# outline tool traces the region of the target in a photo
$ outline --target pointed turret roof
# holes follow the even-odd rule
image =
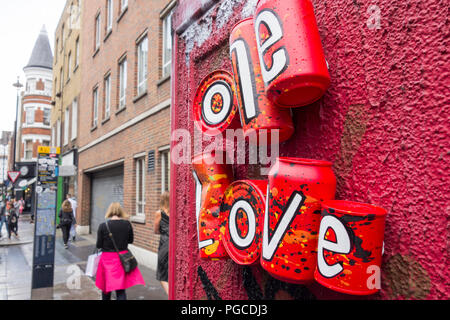
[[[29,61],[27,65],[24,69],[34,67],[44,68],[52,70],[53,60],[53,55],[51,49],[47,31],[44,24],[41,30],[38,38],[36,42]]]

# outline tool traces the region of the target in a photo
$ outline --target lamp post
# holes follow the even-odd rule
[[[17,88],[17,93],[16,112],[15,128],[14,129],[14,143],[13,162],[13,171],[17,170],[16,169],[16,155],[17,135],[17,127],[18,115],[19,99],[19,95],[20,89],[24,86],[20,83],[19,78],[18,76],[17,78],[17,82],[12,85]]]

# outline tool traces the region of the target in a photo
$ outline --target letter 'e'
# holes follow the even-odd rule
[[[288,53],[285,47],[283,46],[276,50],[272,55],[272,61],[271,66],[267,66],[264,57],[270,48],[283,38],[283,30],[281,21],[275,12],[266,8],[260,12],[255,19],[255,23],[254,24],[257,44],[261,66],[261,70],[264,82],[268,85],[288,67]],[[261,38],[260,30],[261,25],[265,26],[270,36],[261,43]]]
[[[338,263],[330,265],[325,261],[324,250],[330,251],[334,253],[343,254],[348,254],[351,250],[351,244],[349,236],[345,227],[339,219],[331,215],[327,215],[322,218],[320,227],[318,245],[318,251],[317,255],[318,259],[318,270],[323,277],[330,278],[334,277],[344,270],[343,266]],[[330,228],[335,234],[336,242],[325,240],[326,234]]]

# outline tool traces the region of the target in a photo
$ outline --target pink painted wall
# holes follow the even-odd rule
[[[449,50],[447,6],[443,0],[410,1],[314,0],[314,7],[326,58],[329,64],[332,83],[324,98],[309,106],[294,110],[295,135],[280,146],[280,156],[294,156],[333,161],[338,183],[337,198],[375,204],[388,209],[385,233],[385,251],[382,267],[382,291],[369,299],[450,299],[448,264],[449,170]],[[272,279],[259,267],[243,268],[230,261],[214,262],[199,260],[195,218],[194,182],[189,164],[172,167],[171,273],[172,299],[243,299],[256,298],[297,299],[328,298],[345,299],[354,297],[335,293],[317,284],[305,287],[280,282]],[[194,125],[190,110],[196,90],[202,78],[219,67],[231,71],[228,40],[231,27],[240,20],[253,14],[256,1],[230,0],[180,0],[174,19],[176,49],[174,65],[176,77],[174,81],[172,127],[186,129],[193,133]],[[368,9],[374,2],[380,7],[380,29],[368,28],[367,21],[372,22]],[[246,166],[235,167],[237,178],[246,178],[251,174]]]

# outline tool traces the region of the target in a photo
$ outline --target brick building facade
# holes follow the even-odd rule
[[[55,32],[55,53],[53,63],[53,100],[54,106],[51,117],[52,137],[52,146],[61,147],[61,158],[58,194],[58,209],[67,194],[76,195],[78,185],[76,168],[77,162],[78,134],[78,124],[79,104],[81,88],[81,40],[82,0],[67,0]]]
[[[171,89],[170,72],[171,42],[163,39],[171,39],[170,31],[168,35],[164,30],[170,30],[171,11],[176,2],[165,0],[152,1],[143,6],[134,1],[104,0],[84,1],[82,20],[82,40],[81,71],[83,76],[79,108],[79,131],[78,202],[79,208],[77,220],[80,226],[78,231],[96,233],[98,225],[102,222],[110,202],[121,202],[131,218],[135,234],[135,243],[131,248],[141,263],[155,267],[159,237],[153,233],[153,216],[158,207],[160,193],[169,189],[169,168]]]
[[[18,158],[16,161],[26,162],[37,160],[37,150],[39,145],[50,145],[50,118],[52,107],[51,103],[52,83],[52,67],[53,57],[46,29],[43,27],[36,42],[28,64],[24,69],[26,79],[25,90],[22,94],[21,107],[19,115],[18,148]]]

